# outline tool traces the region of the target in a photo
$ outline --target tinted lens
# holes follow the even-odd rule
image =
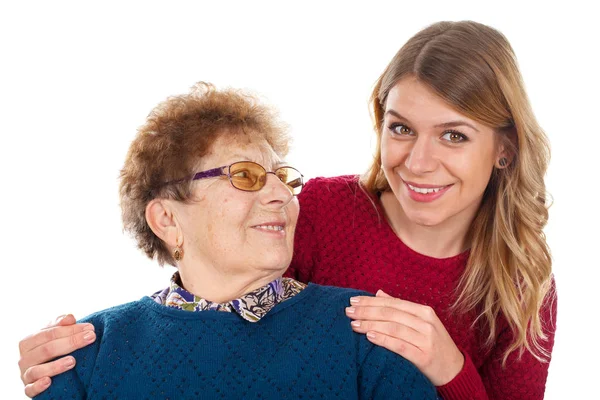
[[[251,162],[239,162],[231,165],[230,168],[230,179],[234,187],[246,191],[256,191],[261,189],[264,185],[266,181],[266,172],[264,168],[258,164]]]
[[[295,169],[291,167],[282,167],[275,170],[275,174],[283,183],[287,185],[291,192],[295,195],[299,194],[303,186],[303,179],[301,173]]]

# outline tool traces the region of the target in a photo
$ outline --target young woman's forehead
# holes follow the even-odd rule
[[[390,91],[385,106],[385,117],[395,117],[403,120],[408,123],[425,123],[442,127],[449,125],[461,125],[468,126],[477,132],[479,123],[466,116],[449,104],[426,85],[416,80],[410,79],[403,79],[395,86]]]

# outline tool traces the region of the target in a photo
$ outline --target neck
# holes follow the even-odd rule
[[[269,271],[260,273],[255,271],[243,273],[231,270],[225,270],[209,265],[204,264],[200,265],[190,265],[192,260],[190,260],[186,263],[181,262],[178,269],[179,271],[183,288],[189,292],[206,300],[217,303],[224,303],[236,299],[265,285],[282,276],[283,271]]]
[[[419,253],[430,257],[439,258],[448,258],[464,252],[470,246],[467,241],[467,237],[471,222],[473,218],[467,219],[450,218],[437,225],[430,226],[422,225],[410,220],[397,200],[393,192],[384,192],[381,196],[381,203],[390,224],[397,236],[409,247],[413,250]]]

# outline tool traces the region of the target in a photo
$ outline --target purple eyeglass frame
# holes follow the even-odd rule
[[[250,163],[255,164],[261,167],[268,174],[272,174],[276,176],[275,172],[282,168],[289,168],[293,169],[299,173],[301,181],[299,193],[301,191],[304,185],[303,179],[304,177],[302,173],[295,168],[290,166],[282,166],[275,169],[275,171],[266,171],[266,168],[259,164],[251,161],[238,161],[231,164],[199,172],[198,172],[189,179],[192,180],[198,180],[215,177],[223,176],[227,176],[229,181],[234,188],[238,190],[250,192],[258,191],[264,187],[264,184],[259,190],[247,190],[237,187],[233,184],[231,176],[230,171],[231,166],[240,163]],[[165,185],[185,182],[188,179],[181,179],[175,181],[167,182]],[[289,189],[295,197],[297,194],[293,193],[293,190]],[[225,168],[227,168],[227,172],[223,172]]]

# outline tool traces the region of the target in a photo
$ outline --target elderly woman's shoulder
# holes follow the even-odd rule
[[[349,298],[357,296],[373,296],[373,294],[365,291],[349,288],[345,288],[333,286],[322,285],[310,283],[309,286],[311,289],[311,295],[320,298],[320,302],[341,303],[349,307]]]
[[[115,306],[99,311],[93,313],[79,320],[78,323],[92,323],[97,330],[107,325],[114,324],[119,325],[126,321],[130,321],[134,319],[145,312],[146,307],[143,303],[143,300],[138,300]]]

